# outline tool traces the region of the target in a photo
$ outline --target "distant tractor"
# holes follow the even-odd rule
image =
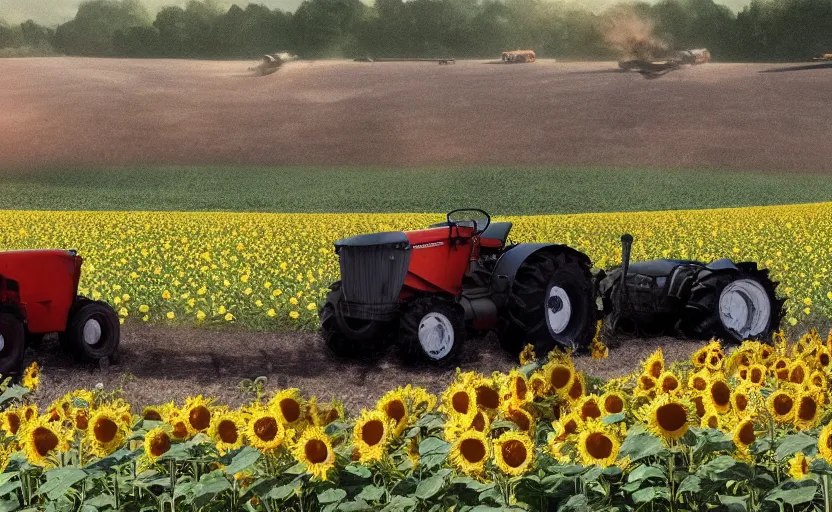
[[[335,251],[339,256],[341,279],[332,284],[324,305],[319,311],[321,333],[331,351],[340,356],[365,354],[384,348],[388,343],[397,344],[407,358],[444,366],[454,360],[467,336],[494,331],[505,349],[515,353],[528,343],[533,344],[539,354],[544,354],[558,346],[582,350],[590,344],[595,333],[598,310],[595,300],[590,258],[575,249],[556,243],[507,243],[511,222],[492,222],[486,212],[474,208],[448,212],[445,221],[420,230],[384,232],[358,235],[335,242]]]
[[[514,51],[507,51],[502,53],[502,61],[506,63],[530,63],[536,61],[536,55],[534,51],[530,50],[518,50]]]
[[[832,61],[832,53],[824,53],[816,55],[813,59],[815,61],[819,61],[821,62],[826,61]]]
[[[3,377],[19,375],[23,364],[25,347],[27,342],[36,344],[47,333],[58,333],[61,345],[83,359],[96,361],[112,358],[118,347],[120,339],[120,322],[113,308],[105,302],[92,300],[77,294],[81,272],[82,258],[73,250],[23,250],[0,252],[0,373]]]

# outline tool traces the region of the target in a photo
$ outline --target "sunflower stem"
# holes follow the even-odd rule
[[[832,512],[832,501],[830,500],[829,487],[829,474],[824,474],[822,478],[823,487],[824,503],[824,507],[825,512]]]
[[[675,510],[674,480],[674,459],[675,453],[671,448],[670,454],[668,460],[668,477],[670,497],[670,508],[671,512]]]

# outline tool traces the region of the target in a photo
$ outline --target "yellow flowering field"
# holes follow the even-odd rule
[[[179,403],[129,404],[116,391],[77,389],[47,405],[36,404],[40,377],[36,363],[27,369],[21,386],[0,385],[0,501],[4,510],[319,511],[438,511],[481,512],[485,510],[546,511],[726,510],[812,510],[828,510],[832,497],[832,408],[829,401],[829,379],[832,372],[832,338],[813,329],[790,342],[779,331],[770,344],[749,341],[731,349],[711,340],[686,360],[666,365],[661,348],[642,361],[631,374],[605,382],[578,371],[568,353],[556,351],[538,359],[529,345],[520,356],[521,366],[488,375],[458,370],[450,384],[436,395],[413,385],[389,389],[368,409],[347,412],[337,399],[325,404],[295,388],[272,390],[252,383],[242,406],[232,409],[210,397],[192,396]]]
[[[4,227],[0,234],[0,250],[35,248],[75,248],[85,260],[80,293],[112,303],[125,322],[208,324],[236,324],[255,329],[316,328],[318,307],[322,304],[330,282],[338,278],[338,266],[332,243],[339,238],[366,232],[421,228],[444,219],[444,214],[279,214],[251,213],[3,211]],[[634,234],[633,260],[667,257],[709,260],[721,257],[759,261],[781,285],[779,292],[789,297],[787,320],[792,326],[812,316],[832,317],[832,203],[687,211],[534,216],[495,218],[516,223],[510,237],[515,242],[549,241],[567,244],[587,253],[599,269],[619,264],[621,233]]]

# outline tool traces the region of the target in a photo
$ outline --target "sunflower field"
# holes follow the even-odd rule
[[[175,403],[142,406],[126,403],[115,391],[77,389],[40,410],[31,398],[38,392],[40,374],[36,363],[28,368],[19,387],[5,380],[0,398],[0,510],[247,511],[434,511],[545,510],[569,511],[830,510],[832,499],[832,405],[828,402],[832,357],[832,332],[824,339],[815,329],[791,342],[779,331],[770,343],[747,342],[729,349],[714,340],[693,354],[690,360],[666,365],[660,348],[629,375],[605,383],[577,371],[568,353],[556,351],[538,359],[529,346],[522,353],[519,367],[490,375],[458,371],[448,388],[436,395],[410,385],[387,391],[371,409],[348,415],[340,402],[322,403],[294,388],[271,391],[253,385],[248,402],[233,409],[200,395]]]
[[[3,211],[5,228],[0,234],[0,250],[39,248],[76,249],[84,260],[80,293],[112,304],[124,322],[200,325],[238,325],[245,328],[269,330],[318,328],[317,310],[323,303],[330,283],[338,278],[338,262],[332,242],[351,235],[379,231],[420,229],[444,219],[444,214],[273,214],[247,213]],[[808,320],[832,318],[832,203],[801,205],[635,213],[558,215],[497,218],[515,223],[509,238],[518,242],[554,242],[567,244],[589,254],[597,268],[608,268],[620,264],[620,235],[629,231],[635,238],[632,253],[633,261],[665,257],[711,260],[723,257],[760,262],[780,284],[779,293],[788,298],[784,326],[806,325]]]

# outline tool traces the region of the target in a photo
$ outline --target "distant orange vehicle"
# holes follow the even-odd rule
[[[507,51],[502,53],[502,61],[508,63],[528,63],[536,61],[536,55],[534,51],[530,50],[518,50],[514,51]]]

